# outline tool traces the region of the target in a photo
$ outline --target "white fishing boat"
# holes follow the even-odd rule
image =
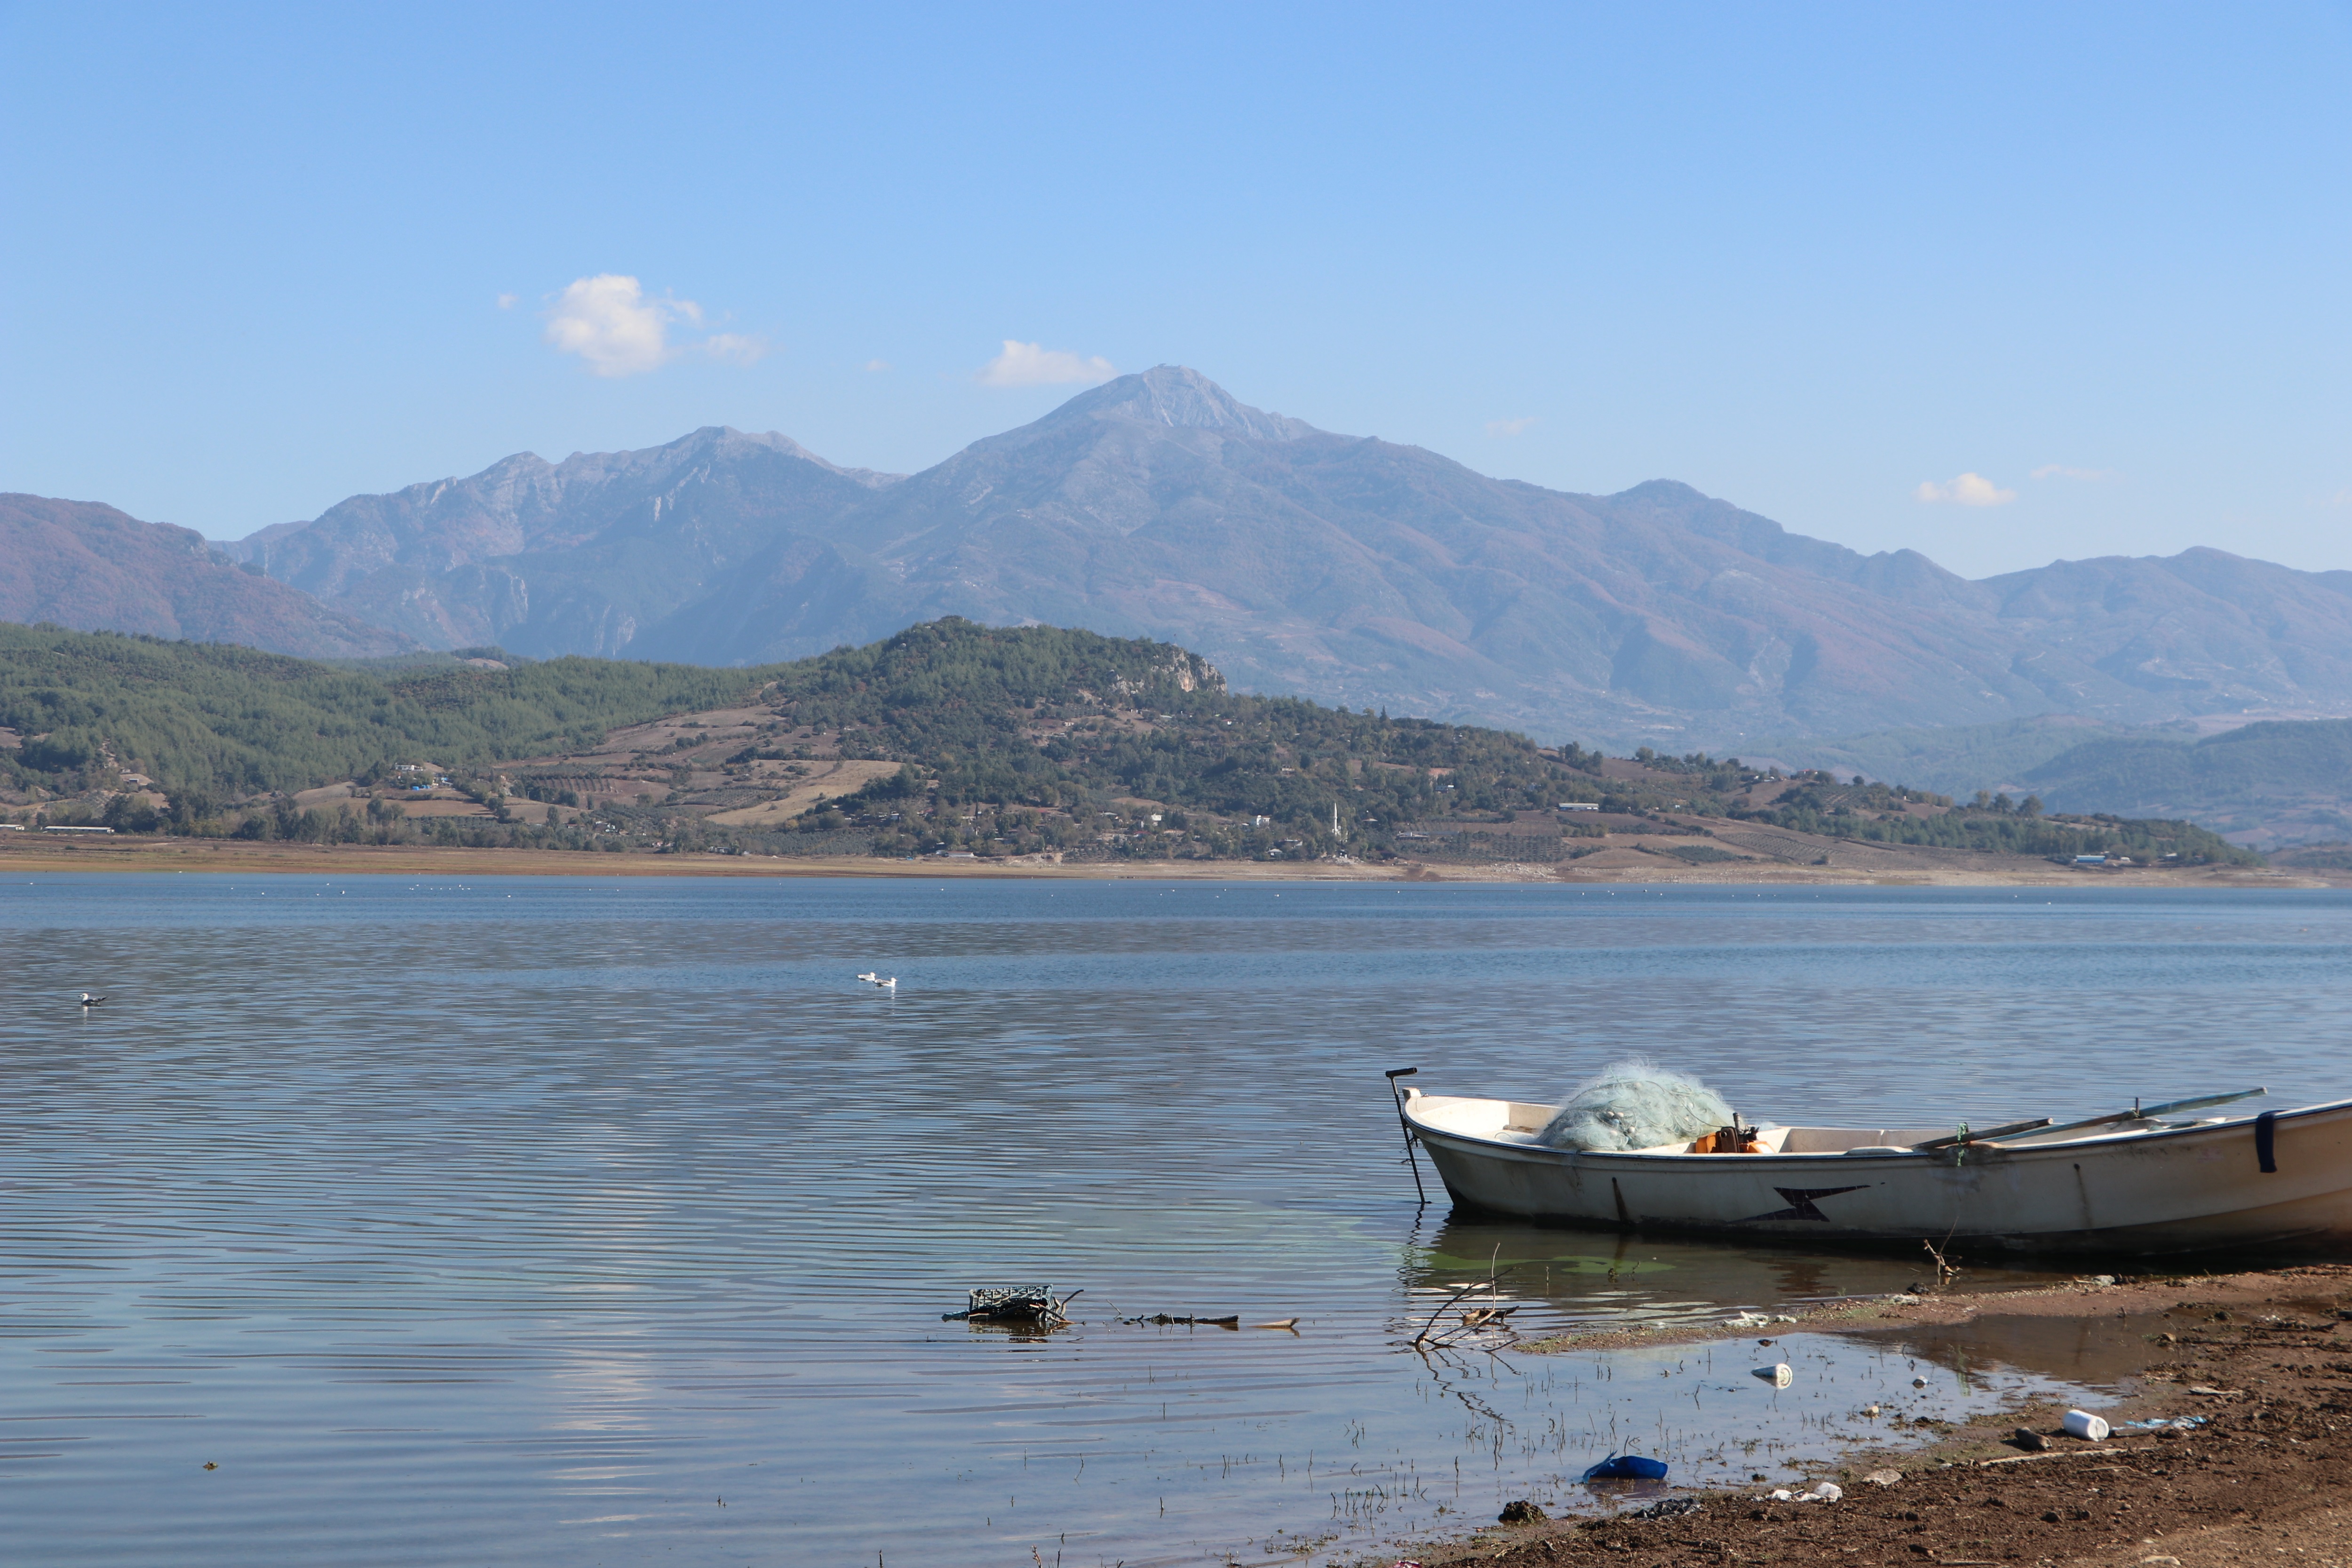
[[[2056,1126],[2042,1119],[1974,1132],[1948,1128],[1849,1129],[1759,1125],[1679,1143],[1617,1152],[1564,1150],[1537,1141],[1555,1110],[1545,1104],[1430,1094],[1400,1085],[1399,1110],[1458,1206],[1553,1225],[1696,1230],[1796,1240],[1965,1242],[2028,1249],[2171,1253],[2352,1234],[2352,1100],[2258,1113],[2195,1114],[2265,1092],[2258,1089],[2164,1104]]]

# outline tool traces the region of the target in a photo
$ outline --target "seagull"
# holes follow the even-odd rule
[[[80,997],[79,1005],[85,1009],[92,1007],[107,1000],[105,996],[93,994],[85,991]]]
[[[859,981],[872,984],[880,984],[880,980],[877,974],[872,972],[860,973],[856,977]]]
[[[895,976],[885,979],[881,979],[874,982],[879,988],[894,992],[898,982]]]

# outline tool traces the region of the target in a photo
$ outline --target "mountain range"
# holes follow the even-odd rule
[[[643,452],[507,458],[480,474],[343,501],[310,522],[273,526],[221,550],[340,616],[436,649],[492,643],[530,657],[580,653],[727,665],[793,658],[950,614],[995,625],[1051,624],[1181,642],[1212,658],[1236,687],[1630,747],[1738,749],[1744,742],[2069,714],[2129,726],[2210,713],[2352,715],[2352,572],[2309,574],[2201,548],[2164,559],[2105,557],[1969,582],[1910,550],[1864,555],[1663,479],[1602,497],[1488,478],[1423,448],[1338,434],[1244,405],[1194,371],[1166,366],[1113,381],[910,478],[839,468],[782,437],[710,427]]]
[[[249,569],[192,530],[141,521],[108,505],[0,493],[0,621],[54,624],[79,631],[111,630],[175,639],[240,644],[310,658],[371,658],[415,647],[411,639],[323,604],[310,595]]]

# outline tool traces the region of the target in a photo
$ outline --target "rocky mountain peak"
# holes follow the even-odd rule
[[[1030,426],[974,444],[979,450],[1014,447],[1083,422],[1113,420],[1203,430],[1264,440],[1292,441],[1318,433],[1307,423],[1246,405],[1199,372],[1184,366],[1160,365],[1145,372],[1123,376],[1075,397]]]

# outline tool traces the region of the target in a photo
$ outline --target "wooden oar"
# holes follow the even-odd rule
[[[1909,1147],[1918,1151],[1931,1151],[1966,1142],[1973,1142],[2048,1128],[2051,1119],[2044,1117],[2017,1122],[1980,1131],[1970,1131],[1919,1142]]]
[[[2087,1119],[2053,1126],[2046,1117],[1930,1140],[1910,1146],[1917,1151],[1931,1151],[1965,1143],[1988,1142],[2005,1137],[2030,1133],[2038,1137],[2084,1130],[2137,1120],[2150,1120],[2241,1100],[2267,1093],[2265,1087],[2186,1099]]]
[[[2083,1131],[2127,1121],[2157,1119],[2168,1115],[2221,1105],[2263,1095],[2268,1090],[2260,1087],[2249,1089],[2200,1097],[2195,1097],[2053,1126],[2044,1124],[2036,1131],[2036,1136]],[[1970,1136],[1968,1142],[1978,1142],[2016,1132],[2021,1129],[2005,1128]],[[1945,1145],[1958,1140],[1938,1140]]]

